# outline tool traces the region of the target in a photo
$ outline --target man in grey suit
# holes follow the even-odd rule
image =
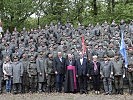
[[[123,61],[120,59],[118,54],[115,55],[115,60],[113,62],[113,71],[115,84],[116,94],[122,94],[123,96],[123,82],[124,72]]]
[[[112,64],[109,60],[107,55],[104,55],[104,60],[101,64],[100,73],[103,80],[104,89],[105,91],[105,95],[106,95],[110,94],[111,96],[112,92],[112,83],[113,69]]]

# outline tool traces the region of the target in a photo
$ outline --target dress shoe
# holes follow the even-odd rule
[[[108,95],[110,93],[107,92],[105,93],[104,94],[104,95]]]

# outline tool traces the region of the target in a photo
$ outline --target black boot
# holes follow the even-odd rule
[[[49,86],[47,92],[50,93],[50,89]]]
[[[0,90],[0,94],[2,94],[2,90]]]
[[[119,94],[119,90],[117,89],[115,89],[115,94]]]
[[[132,96],[133,91],[131,88],[129,91],[130,96],[131,94]]]
[[[123,89],[120,89],[120,94],[123,95]]]
[[[14,89],[13,94],[17,94],[17,91],[15,90]]]

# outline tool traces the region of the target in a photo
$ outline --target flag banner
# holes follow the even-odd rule
[[[0,21],[0,33],[3,32],[2,25],[1,18]]]
[[[123,34],[124,36],[124,32],[121,32],[121,39],[120,52],[125,62],[125,66],[127,69],[128,63],[127,56],[125,44]]]
[[[86,48],[84,35],[82,35],[82,53],[85,54],[86,52]]]

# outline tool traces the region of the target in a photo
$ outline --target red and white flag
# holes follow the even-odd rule
[[[82,35],[82,53],[85,54],[86,52],[86,48],[84,35]]]

